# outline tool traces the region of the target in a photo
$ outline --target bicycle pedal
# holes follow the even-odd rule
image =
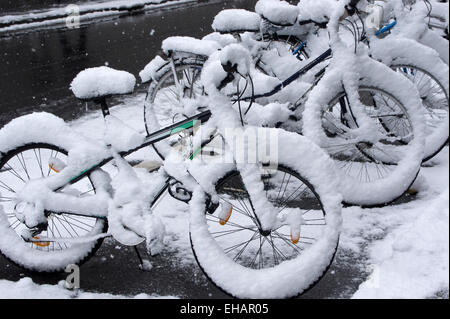
[[[143,168],[150,172],[153,172],[159,170],[162,166],[163,165],[161,162],[151,161],[142,161],[132,166],[135,168]]]
[[[301,236],[300,227],[291,227],[291,231],[290,235],[291,241],[294,245],[297,245],[299,243]]]
[[[58,173],[62,171],[66,166],[66,164],[61,160],[57,158],[51,157],[48,162],[48,165],[50,169],[56,173]]]
[[[223,226],[227,224],[232,214],[233,210],[232,206],[230,204],[226,203],[225,203],[221,205],[221,210],[219,214],[219,219],[220,219],[219,223]]]
[[[45,247],[49,247],[51,243],[52,242],[46,241],[41,241],[43,242],[38,241],[41,238],[38,236],[34,236],[33,239],[37,241],[32,241],[32,244],[36,245],[36,246],[44,248]]]

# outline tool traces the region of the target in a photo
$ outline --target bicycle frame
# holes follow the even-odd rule
[[[271,91],[258,95],[256,95],[250,98],[243,98],[243,100],[251,100],[253,101],[260,98],[265,98],[273,96],[298,79],[316,66],[332,56],[332,49],[330,48],[316,58],[312,61],[289,77]],[[395,21],[379,30],[376,34],[376,36],[380,36],[388,32],[397,25],[397,21]],[[296,56],[306,47],[306,42],[303,42],[294,50],[293,55]],[[325,68],[324,68],[316,74],[316,81],[320,79],[323,74],[324,74]],[[294,109],[298,106],[299,105],[295,105]],[[311,88],[306,92],[308,92],[313,88]],[[363,37],[362,41],[366,40]]]
[[[205,111],[197,115],[169,126],[153,133],[147,135],[142,144],[135,148],[127,151],[121,152],[118,154],[122,157],[125,157],[141,149],[155,144],[172,136],[181,132],[192,128],[198,123],[204,123],[208,121],[211,116],[211,111]],[[70,180],[70,184],[74,184],[83,178],[88,176],[95,170],[100,168],[108,163],[113,160],[113,157],[110,157],[103,160],[99,163],[88,169],[82,172],[77,176]]]
[[[97,164],[83,171],[77,175],[72,172],[58,182],[55,187],[51,192],[55,197],[49,195],[48,200],[52,202],[60,196],[58,191],[63,189],[67,186],[75,183],[86,177],[94,183],[95,178],[92,174],[111,161],[118,157],[122,158],[135,152],[141,149],[171,137],[182,132],[192,129],[197,125],[208,121],[211,116],[211,111],[206,111],[174,124],[146,136],[140,145],[132,149],[118,153],[111,152],[111,156],[103,159],[99,158]],[[107,204],[102,201],[104,199],[92,197],[86,197],[85,201],[75,208],[73,207],[67,209],[59,204],[51,204],[50,207],[45,207],[50,211],[58,211],[69,215],[78,216],[89,216],[104,219],[109,217],[102,207],[107,208]],[[153,207],[168,189],[171,196],[178,200],[187,202],[191,199],[183,200],[180,196],[176,196],[181,194],[180,189],[183,190],[185,195],[190,192],[183,188],[183,184],[166,173],[162,176],[161,181],[155,188],[156,192],[151,196],[149,204]],[[110,116],[104,97],[100,101],[104,117]],[[86,213],[86,207],[100,200],[96,210]],[[191,161],[198,153],[200,152],[194,152],[191,157]],[[201,149],[211,141],[209,141],[204,144],[202,142]],[[29,241],[32,242],[36,239],[30,238]],[[175,191],[171,190],[171,186],[174,186]],[[108,237],[111,234],[101,234]],[[72,174],[77,176],[70,179]],[[42,226],[37,225],[37,229]]]
[[[312,61],[304,67],[299,70],[285,80],[271,91],[258,95],[252,96],[251,99],[253,100],[261,98],[270,97],[278,93],[285,87],[289,85],[298,79],[316,66],[332,56],[332,49],[330,48]],[[316,78],[320,76],[324,73],[325,68],[316,74]]]
[[[70,175],[75,175],[73,171],[69,171],[66,176],[55,185],[55,189],[50,190],[51,194],[47,195],[47,204],[44,204],[45,209],[51,211],[55,211],[76,216],[89,216],[104,219],[108,217],[108,205],[104,198],[86,197],[85,201],[81,202],[83,198],[79,198],[79,205],[73,208],[73,205],[66,208],[65,204],[58,204],[67,198],[57,192],[67,186],[75,183],[86,177],[90,179],[94,178],[93,185],[95,185],[95,177],[94,172],[111,161],[115,159],[120,171],[123,164],[128,165],[122,158],[146,147],[169,138],[180,133],[192,129],[199,124],[207,122],[212,116],[212,112],[208,110],[194,116],[147,135],[139,146],[129,150],[115,153],[112,146],[107,146],[111,151],[111,156],[98,159],[98,163],[78,174],[76,177],[70,178]],[[152,208],[167,190],[169,190],[169,194],[176,199],[187,203],[191,200],[192,190],[183,187],[183,182],[179,181],[168,172],[164,172],[160,177],[162,182],[152,188],[152,192],[156,190],[147,200]],[[189,158],[191,161],[197,156],[204,147],[217,137],[217,134],[211,134],[194,149],[192,149]],[[206,211],[217,208],[217,205],[211,199],[207,194]],[[105,117],[111,116],[108,111],[105,101],[101,101],[103,113]],[[86,212],[86,207],[89,207],[98,200],[97,210]],[[37,179],[37,184],[31,185],[32,189],[41,182]],[[171,187],[175,185],[175,195]],[[263,227],[257,216],[256,217],[260,226]],[[71,179],[67,183],[63,179]],[[45,239],[41,238],[38,240],[42,241]],[[187,199],[182,198],[183,194]],[[137,236],[144,236],[142,233]],[[110,234],[103,234],[107,236]]]

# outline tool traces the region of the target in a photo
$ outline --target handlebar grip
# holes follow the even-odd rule
[[[357,10],[357,6],[360,1],[361,0],[351,0],[349,4],[347,6],[346,4],[346,9],[349,16],[351,16],[355,14]]]
[[[227,75],[222,81],[218,87],[218,89],[219,91],[226,87],[227,85],[233,81],[234,81],[235,77],[233,73],[229,72],[227,72]]]

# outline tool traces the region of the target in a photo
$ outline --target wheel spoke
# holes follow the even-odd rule
[[[26,184],[30,180],[38,178],[45,178],[51,175],[52,169],[49,167],[45,169],[46,165],[45,158],[57,158],[67,155],[51,147],[31,146],[20,148],[15,151],[11,151],[11,155],[6,155],[8,159],[0,169],[0,189],[4,192],[0,197],[0,203],[5,203],[4,208],[8,223],[8,227],[14,230],[20,238],[20,233],[22,229],[26,227],[16,216],[13,210],[13,205],[9,204],[16,200],[15,196],[16,190],[19,190],[19,184],[23,183]],[[99,219],[95,217],[81,217],[45,211],[48,222],[46,230],[42,231],[40,235],[36,233],[35,237],[58,238],[78,238],[90,233],[97,229],[96,226]],[[52,242],[48,241],[48,245],[39,245],[35,243],[23,241],[24,246],[30,249],[51,253],[51,252],[64,250],[72,248],[71,243],[59,242]],[[70,186],[71,188],[82,196],[86,194],[96,192],[91,182],[89,187],[83,180]]]

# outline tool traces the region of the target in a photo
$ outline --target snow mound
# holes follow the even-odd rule
[[[133,92],[136,82],[134,75],[124,71],[120,71],[104,66],[86,69],[78,74],[72,82],[70,87],[75,96],[80,99],[91,99],[109,95],[128,94]]]
[[[27,277],[28,278],[23,278],[16,282],[4,280],[0,280],[0,298],[5,299],[37,299],[35,298],[44,299],[175,299],[178,297],[172,296],[162,296],[143,294],[139,294],[135,296],[115,295],[107,293],[92,293],[79,290],[69,290],[65,288],[65,284],[62,280],[58,285],[47,285],[49,284],[40,285],[33,282],[32,279]]]
[[[158,56],[156,56],[151,62],[147,64],[143,70],[139,73],[142,83],[145,83],[150,81],[151,80],[156,80],[156,75],[158,70],[159,70],[167,63],[162,57]]]
[[[220,55],[221,65],[227,65],[229,62],[232,65],[237,65],[237,69],[240,74],[244,75],[249,72],[251,60],[250,53],[245,47],[240,44],[231,44],[221,50]]]
[[[285,1],[273,0],[260,0],[256,5],[255,12],[259,14],[264,18],[268,20],[274,24],[282,26],[290,26],[294,25],[296,21],[299,14],[299,9],[297,6],[291,5]]]
[[[240,9],[227,9],[229,10],[224,10],[217,14],[213,22],[212,27],[215,31],[223,33],[232,32],[243,32],[241,31],[257,32],[260,30],[261,18],[258,14],[246,10]]]
[[[233,43],[237,43],[237,39],[232,35],[228,34],[221,34],[217,32],[212,32],[214,33],[211,33],[202,38],[204,40],[214,41],[218,43],[223,47]]]
[[[200,40],[195,38],[189,37],[175,36],[167,38],[163,41],[162,46],[164,53],[168,54],[172,51],[190,53],[198,55],[209,56],[214,52],[221,48],[221,45],[214,41],[206,40]]]
[[[352,298],[410,298],[425,298],[432,297],[442,291],[448,291],[449,281],[449,194],[448,189],[432,201],[427,201],[413,210],[421,212],[416,218],[412,218],[387,236],[387,237],[371,248],[371,259],[374,263],[374,272],[369,280],[360,285],[359,289]]]

